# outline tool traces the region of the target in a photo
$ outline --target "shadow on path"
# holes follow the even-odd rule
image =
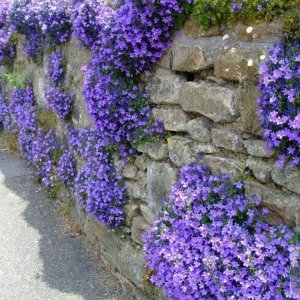
[[[80,236],[72,236],[63,234],[64,219],[57,211],[53,201],[45,197],[39,186],[34,184],[32,173],[23,161],[4,152],[0,152],[0,202],[0,212],[0,239],[1,243],[0,266],[0,299],[31,299],[125,299],[141,299],[131,291],[125,290],[125,287],[106,270],[100,268],[95,259],[90,256],[84,246],[84,238]]]

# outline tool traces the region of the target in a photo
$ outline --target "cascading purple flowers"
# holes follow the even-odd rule
[[[61,120],[65,120],[71,113],[73,105],[73,102],[74,96],[69,93],[65,91],[60,87],[56,86],[51,86],[47,88],[45,95],[45,100],[47,104]]]
[[[73,188],[73,184],[76,176],[76,160],[71,150],[65,150],[64,152],[59,159],[57,164],[56,171],[56,179],[57,181],[61,181],[67,188]]]
[[[16,53],[16,42],[14,39],[14,28],[10,22],[9,17],[9,13],[12,5],[11,1],[7,0],[2,0],[0,4],[0,64],[6,64],[12,60]]]
[[[49,82],[48,86],[45,93],[45,100],[47,104],[61,120],[64,120],[70,116],[72,111],[74,99],[74,95],[67,92],[64,88],[64,82],[65,72],[63,56],[61,51],[55,51],[47,57],[46,70],[46,76]]]
[[[76,4],[71,18],[73,27],[74,35],[77,39],[81,41],[86,47],[92,47],[97,41],[101,40],[102,36],[108,29],[113,16],[115,11],[113,9],[106,0],[88,0],[84,1],[80,1]]]
[[[264,64],[259,67],[259,71],[261,75],[261,82],[259,86],[262,95],[257,101],[260,108],[258,112],[263,130],[263,138],[267,141],[269,149],[276,149],[278,157],[277,166],[282,167],[288,163],[294,167],[300,165],[300,84],[299,80],[300,72],[300,41],[296,40],[290,44],[275,44],[269,51],[269,56]]]
[[[72,131],[70,134],[70,144],[73,148],[75,152],[79,155],[86,161],[83,167],[79,171],[75,181],[75,194],[79,202],[85,209],[89,213],[102,223],[113,229],[117,228],[123,225],[125,219],[123,210],[122,209],[127,200],[126,189],[119,174],[116,171],[109,152],[102,147],[101,138],[96,129],[85,129],[81,131]]]
[[[71,24],[70,17],[68,12],[69,8],[69,1],[65,0],[45,0],[41,1],[37,0],[15,0],[10,15],[10,21],[19,33],[24,34],[26,38],[24,48],[27,55],[38,62],[42,59],[44,48],[48,49],[68,41],[71,35]]]
[[[245,196],[243,184],[239,182],[231,182],[229,176],[220,174],[214,177],[209,167],[199,164],[182,167],[180,178],[177,183],[173,186],[170,198],[166,201],[164,211],[144,237],[145,243],[144,247],[147,265],[154,272],[150,280],[157,285],[164,288],[167,298],[176,300],[216,299],[254,299],[258,300],[289,299],[289,257],[288,242],[292,236],[292,231],[282,225],[277,227],[269,225],[262,217],[267,215],[266,209],[261,213],[257,206],[260,202],[256,199],[251,200]]]

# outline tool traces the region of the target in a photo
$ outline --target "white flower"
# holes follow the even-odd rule
[[[248,26],[250,27],[247,27],[246,31],[249,35],[253,30],[253,27],[252,26]]]
[[[266,55],[261,55],[260,58],[260,60],[264,60],[266,57]]]
[[[223,36],[223,40],[225,40],[229,38],[229,36],[230,35],[226,34]]]
[[[236,48],[231,48],[231,53],[235,53],[236,52]]]
[[[254,62],[253,63],[253,59],[249,59],[248,61],[248,65],[249,67],[253,66]]]

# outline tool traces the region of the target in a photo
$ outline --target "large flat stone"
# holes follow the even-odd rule
[[[191,149],[192,143],[193,141],[189,138],[184,137],[180,136],[173,136],[167,139],[168,143],[169,155],[171,161],[177,166],[181,166],[189,164],[193,161],[193,153]]]
[[[181,90],[183,85],[186,81],[185,77],[180,75],[173,74],[172,71],[168,72],[163,69],[158,69],[153,77],[149,81],[147,84],[147,91],[150,96],[150,102],[156,104],[178,104]]]
[[[155,108],[152,110],[153,118],[156,120],[163,120],[165,129],[169,131],[173,131],[178,132],[187,130],[186,129],[186,124],[188,120],[188,117],[186,113],[179,107],[162,107],[160,108]]]
[[[216,122],[231,122],[235,120],[239,117],[239,112],[236,93],[235,91],[224,87],[220,87],[209,83],[203,82],[187,82],[184,86],[180,100],[180,104],[183,110],[190,112],[199,113]]]
[[[162,207],[162,200],[167,199],[171,191],[171,188],[177,177],[177,170],[173,168],[170,164],[166,163],[153,162],[149,162],[147,169],[147,180],[148,200],[148,204],[151,209],[154,213],[160,211]]]
[[[245,164],[238,160],[229,158],[219,157],[220,156],[205,155],[203,158],[203,162],[207,163],[211,168],[213,173],[217,173],[219,172],[229,174],[236,176],[242,174],[244,170],[245,166]]]
[[[145,142],[138,146],[137,150],[141,152],[149,155],[152,159],[157,160],[162,160],[168,158],[168,145],[165,143],[155,143]]]
[[[248,78],[252,78],[258,74],[258,65],[262,62],[260,58],[263,55],[267,56],[268,52],[268,48],[276,41],[272,41],[272,43],[264,42],[253,41],[249,42],[244,42],[240,41],[235,43],[234,47],[235,51],[233,52],[229,50],[223,53],[216,62],[214,72],[215,72],[215,76],[229,80],[237,81],[241,81]],[[280,41],[280,39],[277,40]]]
[[[188,122],[186,126],[186,128],[191,138],[197,141],[207,143],[205,142],[210,142],[212,138],[211,135],[211,123],[207,118],[203,117],[195,119],[194,119]]]
[[[213,128],[212,131],[212,136],[213,142],[215,146],[223,148],[237,152],[242,152],[244,149],[243,144],[243,140],[240,133],[235,131],[229,130],[222,128]]]
[[[298,194],[300,194],[300,173],[298,169],[288,167],[283,169],[275,168],[273,169],[272,174],[272,178],[274,182]]]
[[[269,208],[272,213],[278,218],[282,220],[292,226],[296,225],[296,217],[300,212],[300,197],[295,196],[286,194],[278,190],[272,189],[265,186],[259,183],[251,182],[246,182],[245,186],[247,195],[252,197],[255,196],[262,200],[262,204]]]
[[[250,169],[252,170],[254,177],[258,180],[263,183],[267,183],[271,181],[271,172],[273,168],[273,165],[268,163],[261,160],[256,159],[252,157],[249,157],[246,162],[246,166]]]
[[[196,38],[182,34],[178,39],[176,39],[172,48],[172,57],[171,64],[172,70],[178,71],[191,72],[196,72],[200,70],[206,69],[210,67],[214,64],[218,57],[219,53],[219,48],[222,44],[223,41],[221,36]]]
[[[265,150],[267,149],[266,141],[254,139],[244,140],[244,145],[246,149],[248,154],[256,157],[260,157],[264,158],[265,157],[272,157],[274,153],[274,151],[269,151]]]

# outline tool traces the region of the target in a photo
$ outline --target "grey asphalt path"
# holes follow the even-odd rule
[[[87,252],[84,242],[84,237],[64,234],[63,230],[65,223],[64,217],[58,213],[53,200],[47,199],[38,184],[34,184],[32,172],[22,160],[1,150],[1,139],[0,142],[0,300],[15,300],[66,299],[70,300],[87,299],[115,299],[119,300],[136,299],[143,299],[127,286],[123,285],[106,270],[100,267],[99,261]]]

